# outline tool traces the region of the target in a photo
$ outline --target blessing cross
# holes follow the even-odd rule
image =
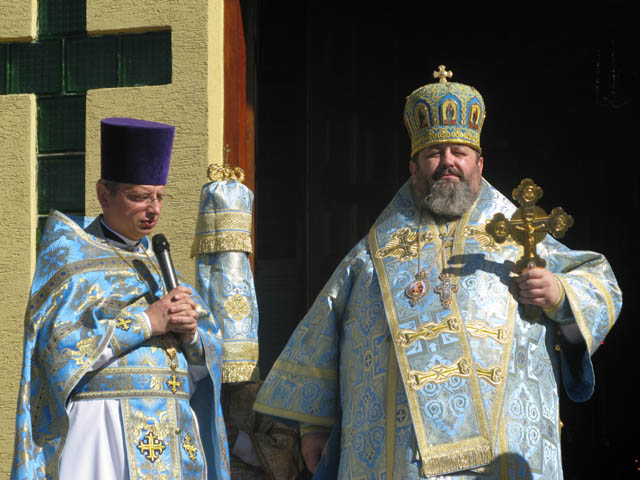
[[[547,233],[551,233],[556,238],[562,238],[566,232],[574,223],[573,218],[560,207],[554,208],[549,216],[542,208],[534,204],[543,196],[543,190],[532,181],[528,178],[521,181],[520,185],[512,192],[513,198],[521,205],[509,220],[501,213],[497,213],[486,226],[486,232],[498,243],[502,243],[511,236],[516,242],[524,247],[524,254],[516,263],[517,272],[521,272],[532,266],[544,267],[547,263],[537,254],[536,245],[546,237]]]
[[[138,450],[144,455],[146,459],[153,463],[156,461],[166,448],[165,444],[156,436],[153,430],[149,430],[143,438],[137,445]]]
[[[452,78],[453,75],[452,71],[447,71],[445,65],[439,65],[438,70],[433,72],[433,77],[440,80],[438,81],[441,83],[447,83],[447,78]]]
[[[458,285],[452,282],[453,276],[449,274],[445,273],[441,273],[439,276],[441,283],[434,288],[434,292],[440,296],[440,300],[441,304],[444,308],[448,308],[452,302],[452,294],[458,292]]]

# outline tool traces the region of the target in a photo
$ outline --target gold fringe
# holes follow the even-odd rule
[[[459,448],[452,445],[451,450],[429,458],[422,458],[422,465],[421,472],[423,476],[429,477],[467,470],[490,464],[494,459],[492,448],[487,444]]]
[[[231,251],[239,251],[251,254],[252,250],[251,235],[245,232],[216,232],[216,233],[197,236],[194,239],[191,250],[191,257],[202,254],[207,254]]]
[[[260,374],[258,366],[254,363],[245,362],[231,363],[223,363],[222,376],[222,383],[233,383],[249,381],[260,381]]]

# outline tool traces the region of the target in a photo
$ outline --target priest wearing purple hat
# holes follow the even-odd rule
[[[160,267],[148,240],[162,212],[174,134],[174,126],[126,118],[111,118],[101,121],[101,178],[97,184],[97,194],[103,214],[94,219],[74,218],[52,210],[46,225],[26,313],[23,373],[17,411],[15,452],[11,479],[37,478],[110,480],[153,478],[180,479],[229,479],[226,438],[219,400],[222,341],[219,325],[198,294],[178,275],[178,286],[167,291]]]

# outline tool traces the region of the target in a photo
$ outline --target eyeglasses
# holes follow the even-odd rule
[[[169,194],[165,193],[157,194],[135,194],[127,192],[123,192],[127,199],[135,203],[149,205],[153,203],[157,200],[161,204],[172,198]]]

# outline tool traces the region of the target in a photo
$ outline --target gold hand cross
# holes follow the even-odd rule
[[[486,226],[486,232],[498,243],[502,243],[511,236],[516,242],[524,247],[524,254],[516,263],[517,272],[522,272],[533,265],[544,268],[547,263],[537,254],[536,247],[550,232],[555,238],[562,238],[566,232],[574,223],[573,218],[560,207],[554,208],[549,216],[541,207],[534,204],[543,196],[543,190],[530,179],[528,178],[521,181],[520,185],[512,193],[513,198],[521,204],[509,221],[502,213],[497,213]]]

